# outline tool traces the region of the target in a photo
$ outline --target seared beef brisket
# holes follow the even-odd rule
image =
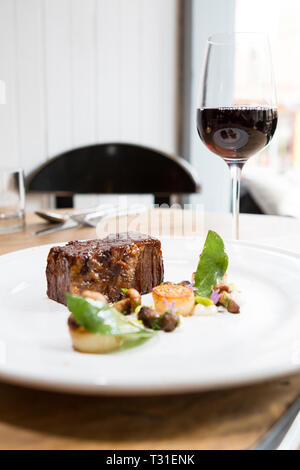
[[[73,241],[64,246],[52,247],[48,256],[46,272],[47,280],[47,294],[49,298],[61,303],[65,303],[65,292],[78,294],[85,289],[97,291],[104,294],[110,302],[118,300],[122,297],[122,288],[135,288],[142,294],[147,293],[163,281],[163,264],[160,241],[155,238],[135,232],[112,234],[105,238],[85,241]]]

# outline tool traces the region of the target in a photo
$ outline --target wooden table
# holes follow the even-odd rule
[[[28,389],[0,383],[0,449],[182,449],[246,449],[252,446],[270,427],[280,416],[300,391],[300,374],[295,376],[249,387],[238,388],[231,390],[163,397],[122,398],[74,396]],[[274,246],[285,246],[300,251],[300,221],[286,218],[247,215],[241,217],[241,237],[264,242]],[[32,232],[44,225],[36,216],[28,213],[26,230],[12,235],[0,235],[0,254],[23,248],[42,244],[81,238],[90,238],[95,236],[95,229],[79,228],[38,237],[33,237]],[[215,229],[224,236],[230,236],[230,215],[206,214],[203,223],[203,234],[209,228]],[[157,232],[157,227],[152,227],[153,232]]]

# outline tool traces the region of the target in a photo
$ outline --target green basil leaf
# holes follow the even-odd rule
[[[96,334],[111,335],[116,335],[121,337],[125,340],[130,341],[143,338],[149,338],[153,336],[154,332],[146,329],[137,322],[132,319],[125,316],[109,305],[103,302],[67,293],[66,295],[67,305],[77,323],[89,331]]]
[[[221,237],[216,232],[209,230],[199,261],[195,275],[195,281],[194,285],[196,289],[196,294],[202,297],[210,297],[213,289],[216,284],[220,283],[228,267],[228,257],[225,251],[224,243]]]

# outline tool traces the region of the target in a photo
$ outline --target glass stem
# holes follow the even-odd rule
[[[233,222],[232,235],[234,240],[239,240],[239,220],[240,198],[240,185],[242,166],[244,165],[232,163],[229,165],[230,167],[232,183],[232,206]]]

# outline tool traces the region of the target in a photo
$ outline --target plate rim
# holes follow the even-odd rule
[[[36,378],[31,376],[0,371],[0,380],[6,383],[13,385],[40,390],[78,395],[103,396],[149,396],[172,395],[177,395],[189,393],[197,393],[235,388],[270,382],[274,380],[284,378],[296,374],[300,371],[300,365],[294,365],[284,371],[280,370],[264,371],[256,372],[225,381],[219,381],[215,382],[212,380],[200,383],[186,383],[182,384],[178,383],[170,385],[153,385],[155,386],[143,385],[122,386],[99,384],[80,384],[76,382],[70,382],[66,383],[61,380],[55,380]]]

